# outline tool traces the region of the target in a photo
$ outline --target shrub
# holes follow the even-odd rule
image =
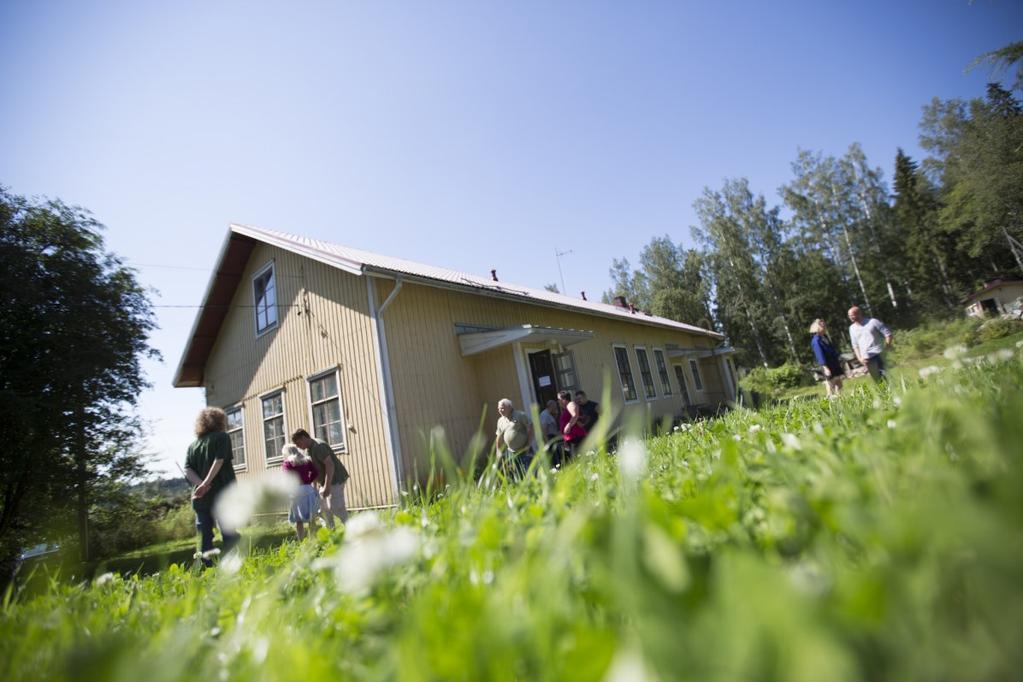
[[[986,321],[977,329],[976,334],[977,341],[981,343],[1005,337],[1021,331],[1023,331],[1023,321],[1001,318],[997,318]]]
[[[750,371],[740,382],[743,389],[773,397],[786,390],[812,384],[813,380],[811,373],[801,366],[790,362],[775,368],[757,367]]]

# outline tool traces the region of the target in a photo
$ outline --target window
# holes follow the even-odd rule
[[[638,395],[636,389],[626,348],[623,346],[616,346],[613,348],[616,360],[625,401],[626,403],[638,400]]]
[[[560,353],[553,353],[552,357],[555,369],[557,382],[557,386],[559,390],[571,390],[577,388],[577,381],[574,363],[574,359],[570,351]]]
[[[655,349],[653,352],[663,394],[666,398],[673,394],[663,350]]]
[[[283,398],[283,392],[280,391],[262,398],[263,427],[266,459],[268,461],[281,458],[281,451],[285,443],[285,432]]]
[[[233,467],[242,467],[246,465],[243,428],[243,415],[241,407],[235,407],[226,410],[227,420],[228,425],[227,432],[230,438],[231,444]]]
[[[277,326],[277,311],[275,281],[273,262],[271,262],[253,278],[253,289],[256,329],[257,336]]]
[[[641,347],[636,347],[635,350],[645,391],[645,399],[651,399],[656,398],[656,392],[646,349]]]
[[[702,381],[697,361],[690,359],[689,362],[694,381],[694,386],[697,391],[703,391],[703,386]]]
[[[738,392],[738,380],[739,376],[736,367],[732,358],[728,358],[728,365],[731,371],[731,376],[733,391]]]
[[[339,392],[338,374],[336,369],[328,373],[313,378],[309,380],[310,401],[312,416],[313,433],[314,437],[329,444],[334,449],[341,450],[345,449],[345,428]]]
[[[675,364],[673,366],[677,381],[678,381],[684,405],[688,406],[693,405],[689,395],[687,384],[685,378],[683,366]]]

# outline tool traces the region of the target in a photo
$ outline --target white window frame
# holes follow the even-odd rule
[[[623,397],[624,404],[635,404],[640,402],[639,392],[635,380],[635,374],[631,365],[631,360],[627,345],[622,344],[612,344],[612,356],[621,388]],[[616,349],[620,349],[624,350],[626,360],[629,365],[629,370],[633,383],[636,397],[630,401],[627,396],[625,384],[622,380],[622,370],[618,363],[618,359]]]
[[[700,373],[698,360],[690,358],[689,361],[690,368],[694,381],[694,386],[695,392],[704,392],[702,377],[701,373]]]
[[[690,392],[689,387],[686,381],[686,376],[685,366],[677,362],[671,364],[671,366],[676,378],[679,382],[680,392],[680,396],[685,406],[690,407],[696,404],[692,397],[694,392]]]
[[[341,427],[343,435],[343,442],[339,445],[330,444],[335,453],[348,453],[348,435],[347,422],[345,417],[344,404],[342,397],[342,385],[339,368],[335,367],[308,376],[306,382],[310,430],[314,439],[316,435],[316,426],[314,416],[314,405],[312,391],[312,383],[334,373],[338,393],[336,397],[338,401]]]
[[[248,460],[249,462],[247,443],[245,437],[245,412],[243,404],[236,404],[223,409],[228,416],[228,427],[227,432],[229,436],[236,430],[241,434],[241,447],[244,460],[242,463],[238,463],[234,456],[233,441],[232,444],[232,462],[233,466],[236,471],[243,471],[247,469]],[[241,426],[237,429],[230,429],[230,414],[237,411],[240,416]]]
[[[574,357],[574,352],[568,349],[564,349],[563,351],[559,352],[551,350],[551,359],[557,384],[558,390],[570,390],[574,392],[580,388],[579,376]],[[570,366],[570,371],[576,383],[570,385],[566,384],[562,386],[561,375],[564,373],[558,368],[557,359],[558,355],[566,357]]]
[[[267,420],[264,416],[263,411],[263,404],[265,400],[279,394],[281,397],[281,407],[282,429],[284,437],[284,444],[289,443],[289,434],[287,418],[286,399],[286,391],[283,387],[268,391],[258,396],[260,403],[259,407],[261,434],[266,465],[283,462],[283,456],[280,451],[272,454],[266,452],[266,438],[265,425]]]
[[[275,263],[271,260],[256,272],[251,279],[251,290],[253,302],[255,333],[257,339],[276,329],[279,325],[278,286],[278,280],[276,276]],[[268,271],[270,274],[270,279],[273,283],[274,296],[273,315],[273,322],[267,324],[267,326],[261,330],[259,326],[259,315],[258,302],[256,298],[256,284],[257,280],[264,276]]]
[[[661,383],[662,394],[661,398],[669,398],[673,397],[673,390],[671,386],[669,367],[666,354],[662,348],[653,348],[652,352],[654,356],[654,362],[656,370],[658,374],[658,378]],[[660,372],[660,367],[657,363],[658,353],[664,369],[663,377]]]
[[[650,361],[650,356],[645,346],[634,346],[633,348],[637,361],[637,368],[640,374],[640,379],[643,384],[644,390],[643,400],[657,400],[658,395],[654,378],[653,371]],[[647,370],[650,378],[649,389],[651,389],[652,395],[648,395],[646,379],[643,375],[642,368],[642,364],[640,360],[640,350],[647,361]]]

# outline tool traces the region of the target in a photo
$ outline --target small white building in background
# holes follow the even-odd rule
[[[986,282],[982,288],[966,297],[963,302],[966,306],[966,314],[973,317],[1000,316],[1020,313],[1023,296],[1023,279],[1008,277],[996,279]]]

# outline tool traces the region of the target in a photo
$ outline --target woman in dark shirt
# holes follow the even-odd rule
[[[817,364],[821,366],[825,379],[827,397],[832,398],[838,396],[841,392],[844,373],[838,353],[827,334],[825,322],[821,319],[816,319],[810,327],[811,339],[811,346],[815,356]]]
[[[209,554],[213,548],[214,510],[215,503],[224,489],[236,480],[232,462],[232,450],[230,438],[227,432],[227,418],[225,412],[218,408],[206,408],[200,412],[195,425],[196,440],[188,447],[185,471],[187,479],[195,486],[192,497],[192,505],[196,515],[196,525],[201,538],[202,562],[208,566],[212,564]],[[229,552],[239,540],[239,536],[233,529],[220,525],[223,541],[222,552]]]

